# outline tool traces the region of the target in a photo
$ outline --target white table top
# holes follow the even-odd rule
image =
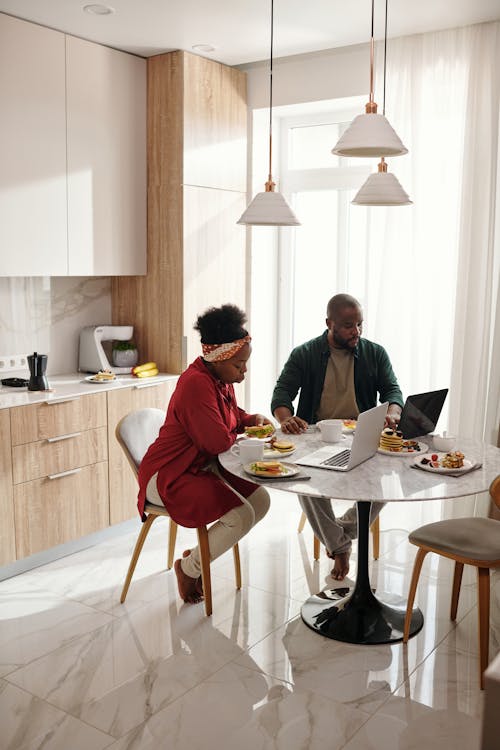
[[[482,463],[482,467],[458,477],[432,473],[411,467],[415,455],[385,455],[378,453],[373,457],[348,472],[331,471],[304,466],[299,467],[302,474],[310,476],[310,480],[292,479],[288,480],[280,479],[261,480],[248,476],[244,471],[238,457],[228,451],[219,456],[220,463],[230,472],[251,481],[273,486],[280,490],[317,497],[329,497],[354,501],[359,500],[381,501],[385,502],[409,500],[429,500],[461,497],[487,491],[493,479],[500,474],[500,448],[467,439],[458,439],[456,449],[462,450],[467,458]],[[288,457],[283,457],[282,461],[289,463],[325,445],[321,439],[319,430],[313,429],[309,432],[295,437],[287,434],[286,438],[296,445],[296,451]],[[419,439],[428,445],[430,450],[434,450],[431,436]],[[347,448],[350,442],[350,435],[344,438]]]

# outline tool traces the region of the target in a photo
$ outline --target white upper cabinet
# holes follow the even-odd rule
[[[146,273],[146,203],[146,60],[0,14],[0,276],[95,276],[141,275]]]
[[[2,14],[0,18],[0,276],[65,275],[67,271],[66,140],[65,105],[64,34],[18,20]]]
[[[66,36],[68,209],[69,275],[83,276],[96,275],[140,275],[146,273],[146,217],[147,205],[146,182],[146,60],[73,37]]]

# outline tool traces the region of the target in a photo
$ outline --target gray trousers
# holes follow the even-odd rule
[[[352,539],[357,538],[357,513],[356,504],[352,505],[338,520],[335,516],[330,498],[314,498],[303,495],[298,495],[300,504],[312,528],[315,535],[325,547],[329,555],[344,553],[350,550]],[[385,503],[377,502],[372,502],[370,512],[370,525],[375,520],[383,507]]]

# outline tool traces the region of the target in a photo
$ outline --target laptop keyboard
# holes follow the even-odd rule
[[[332,466],[345,466],[348,464],[351,452],[350,450],[346,449],[335,455],[321,462],[321,465]]]

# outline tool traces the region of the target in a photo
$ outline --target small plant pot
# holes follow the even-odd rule
[[[138,353],[137,349],[127,349],[125,350],[113,349],[112,353],[112,357],[113,365],[117,367],[129,367],[131,368],[137,365],[138,359]]]

